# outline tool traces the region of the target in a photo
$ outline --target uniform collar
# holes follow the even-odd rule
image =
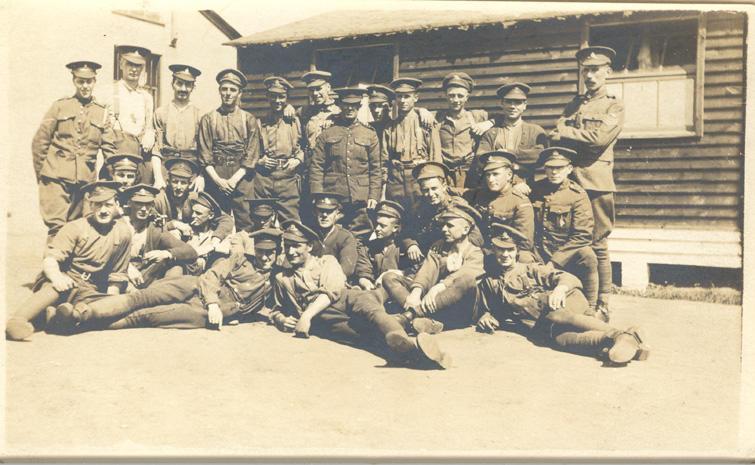
[[[503,119],[501,125],[502,128],[507,128],[511,129],[516,128],[521,126],[523,121],[521,117],[519,119],[514,122],[511,122],[508,120]]]
[[[141,89],[138,85],[135,88],[131,88],[124,79],[120,79],[118,82],[122,89],[130,93],[137,92]]]
[[[585,93],[583,98],[586,100],[590,100],[606,96],[607,94],[607,89],[605,85],[593,92],[587,92]]]
[[[74,94],[72,98],[78,101],[82,106],[86,106],[92,103],[94,103],[94,96],[87,100],[85,100],[79,97],[78,94]]]
[[[238,112],[240,108],[237,104],[233,110],[228,111],[230,110],[225,109],[222,105],[220,105],[217,110],[221,115],[227,115],[234,114]]]

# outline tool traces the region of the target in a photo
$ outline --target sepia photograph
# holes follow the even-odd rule
[[[747,237],[755,226],[747,197],[755,179],[744,159],[753,142],[747,110],[752,6],[743,4],[487,1],[164,1],[8,0],[0,4],[4,134],[0,266],[4,274],[3,461],[201,460],[206,461],[680,461],[755,461],[755,328]]]

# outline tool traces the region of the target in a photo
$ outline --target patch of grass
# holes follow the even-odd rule
[[[645,290],[626,289],[616,286],[612,289],[614,294],[651,298],[673,300],[684,300],[733,305],[741,305],[742,299],[741,290],[727,287],[679,287],[671,285],[667,285],[649,284]]]

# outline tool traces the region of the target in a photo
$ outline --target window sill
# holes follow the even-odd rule
[[[685,138],[698,137],[699,135],[696,131],[684,130],[658,130],[654,131],[639,131],[622,133],[619,137],[619,140],[655,139],[662,139]]]

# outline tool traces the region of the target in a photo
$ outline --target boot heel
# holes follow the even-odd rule
[[[637,350],[637,351],[633,360],[638,361],[643,361],[647,360],[650,354],[650,349],[646,346],[642,344],[641,344]]]

